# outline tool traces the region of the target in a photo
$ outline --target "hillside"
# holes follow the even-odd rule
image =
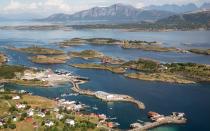
[[[163,18],[163,19],[157,21],[157,23],[168,24],[172,24],[187,23],[202,24],[208,24],[210,20],[210,10],[206,11],[203,11],[188,13],[180,15],[174,15],[167,18]]]

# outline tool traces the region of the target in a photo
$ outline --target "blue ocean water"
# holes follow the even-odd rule
[[[67,64],[45,65],[35,64],[28,60],[28,54],[8,50],[4,48],[4,46],[27,47],[27,46],[38,45],[46,47],[61,49],[55,44],[60,41],[76,37],[90,38],[95,37],[105,37],[109,38],[138,40],[159,41],[168,46],[172,46],[184,48],[210,48],[210,32],[208,31],[169,32],[124,32],[117,30],[86,30],[64,31],[28,31],[6,30],[0,30],[0,51],[1,51],[8,55],[10,60],[8,64],[15,64],[41,68],[63,69],[68,70],[76,74],[90,78],[90,82],[86,83],[80,87],[97,91],[100,90],[112,93],[126,94],[131,96],[144,102],[146,106],[146,110],[140,110],[133,104],[120,102],[116,103],[106,103],[93,97],[83,96],[70,96],[65,98],[67,99],[80,101],[83,103],[92,106],[96,106],[100,109],[96,110],[90,109],[90,111],[98,113],[103,113],[108,116],[118,118],[114,121],[120,122],[120,129],[128,129],[130,124],[138,120],[149,121],[147,114],[148,111],[155,111],[167,115],[174,111],[186,113],[188,121],[186,125],[169,125],[153,129],[155,131],[161,131],[165,130],[176,131],[192,131],[203,130],[205,131],[210,130],[209,120],[210,122],[210,83],[186,84],[172,84],[161,82],[151,82],[125,78],[124,76],[112,73],[107,71],[87,69],[79,69],[68,66],[71,63],[76,63],[85,62],[84,60],[78,59],[73,59],[68,61]],[[72,51],[79,51],[87,49],[92,49],[100,51],[107,55],[122,58],[126,60],[137,59],[140,57],[144,57],[156,59],[165,62],[193,62],[206,64],[210,64],[210,56],[192,54],[190,53],[185,54],[169,52],[161,53],[146,51],[142,51],[133,49],[129,50],[122,49],[118,46],[101,46],[86,45],[82,46],[76,46],[63,49],[67,52]],[[63,93],[71,93],[71,85],[67,84],[52,88],[44,88],[34,87],[26,88],[18,85],[8,84],[7,87],[14,89],[23,89],[34,93],[34,94],[51,98],[59,97]]]

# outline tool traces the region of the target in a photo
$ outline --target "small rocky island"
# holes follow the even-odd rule
[[[69,54],[68,54],[70,58],[76,58],[91,59],[100,59],[102,63],[117,64],[121,64],[125,62],[124,60],[117,58],[113,58],[109,56],[104,55],[102,52],[100,52],[93,50],[84,50],[80,52],[69,52]]]
[[[39,55],[61,55],[65,54],[65,52],[61,50],[54,49],[42,47],[36,46],[31,46],[33,47],[21,48],[9,47],[10,50],[18,51],[30,54]]]
[[[35,63],[42,64],[62,64],[67,63],[65,62],[71,58],[66,54],[65,53],[64,51],[55,49],[41,47],[35,46],[32,47],[22,48],[9,48],[9,49],[22,52],[34,55],[28,58],[30,59],[30,60]]]
[[[66,40],[64,41],[59,43],[60,47],[66,47],[78,45],[90,44],[99,45],[118,45],[122,47],[120,48],[127,49],[138,49],[146,51],[164,52],[168,52],[172,51],[175,52],[183,52],[181,53],[187,52],[187,51],[183,49],[179,49],[174,47],[165,47],[159,42],[154,41],[152,42],[136,40],[120,40],[109,38],[92,38],[88,39],[78,38],[72,38],[74,39]]]
[[[51,56],[43,55],[36,55],[38,56],[33,56],[30,58],[32,62],[42,64],[62,64],[66,63],[66,62],[69,58],[69,56],[67,55],[55,55]]]
[[[209,55],[210,55],[210,49],[191,49],[188,51],[196,54]]]

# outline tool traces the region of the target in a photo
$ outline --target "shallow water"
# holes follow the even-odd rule
[[[127,129],[132,122],[136,122],[138,120],[148,121],[147,114],[148,111],[156,111],[167,115],[174,111],[186,113],[189,122],[185,125],[178,125],[166,126],[153,129],[155,131],[169,130],[173,131],[176,130],[185,131],[210,130],[209,122],[210,120],[210,88],[209,83],[191,84],[181,85],[183,84],[172,84],[160,82],[151,82],[125,78],[121,75],[111,73],[107,71],[87,69],[79,69],[68,66],[68,64],[86,62],[85,60],[79,59],[73,59],[68,61],[67,64],[45,65],[35,64],[29,61],[27,54],[8,50],[2,46],[9,45],[19,47],[24,47],[34,45],[34,44],[53,48],[60,48],[53,43],[58,41],[75,37],[82,37],[86,38],[95,37],[109,37],[119,39],[133,39],[153,41],[160,41],[169,46],[183,47],[184,48],[210,47],[210,31],[176,32],[123,32],[115,30],[80,30],[68,32],[64,31],[11,31],[0,30],[0,50],[7,54],[10,60],[8,64],[15,64],[42,68],[63,69],[68,70],[78,75],[91,78],[89,82],[80,87],[97,91],[100,90],[112,93],[128,94],[129,95],[144,102],[146,106],[146,110],[139,110],[135,105],[128,103],[106,103],[92,97],[84,96],[69,96],[65,99],[78,100],[85,104],[98,107],[98,110],[90,110],[97,113],[103,113],[111,117],[117,117],[116,121],[122,125],[118,126],[123,129]],[[174,53],[173,52],[165,53],[149,52],[132,49],[130,50],[124,50],[117,46],[100,46],[86,45],[84,46],[77,46],[68,48],[64,48],[66,52],[73,51],[79,51],[87,49],[92,49],[100,51],[108,55],[125,59],[125,60],[136,59],[140,57],[147,57],[159,60],[163,62],[192,62],[210,64],[210,57],[202,55]],[[63,85],[53,88],[42,88],[34,87],[26,88],[22,86],[8,84],[6,87],[16,89],[24,89],[33,92],[34,94],[52,98],[59,97],[63,93],[71,93],[70,89],[71,85]],[[91,60],[91,62],[95,62],[97,60]]]

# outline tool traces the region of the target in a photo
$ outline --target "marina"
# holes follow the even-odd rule
[[[140,109],[145,109],[145,105],[141,102],[127,95],[115,94],[111,94],[106,92],[100,91],[93,92],[93,91],[81,89],[79,86],[79,84],[85,83],[85,81],[83,81],[76,79],[75,81],[74,79],[69,81],[71,82],[73,86],[72,89],[73,91],[83,95],[93,96],[104,101],[109,102],[129,102],[135,104]]]

